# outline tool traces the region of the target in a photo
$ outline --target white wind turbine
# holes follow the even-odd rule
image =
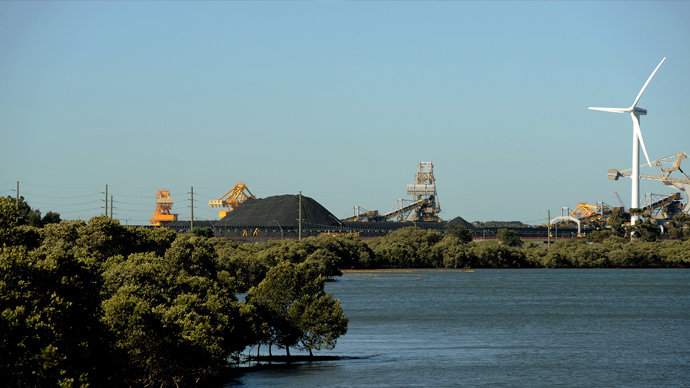
[[[633,123],[633,140],[632,171],[631,175],[632,183],[632,192],[631,207],[639,208],[639,145],[641,143],[648,165],[651,166],[643,140],[640,128],[640,115],[647,115],[647,110],[636,106],[646,88],[654,75],[666,58],[664,57],[652,73],[644,85],[631,106],[628,108],[612,108],[590,107],[588,109],[618,113],[630,113]],[[637,216],[633,216],[630,222],[634,225],[637,220]]]

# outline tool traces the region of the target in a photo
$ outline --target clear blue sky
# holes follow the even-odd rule
[[[650,111],[642,120],[642,132],[651,160],[690,150],[690,2],[168,2],[1,2],[0,7],[0,196],[15,196],[16,181],[31,207],[59,212],[64,219],[87,219],[102,212],[105,184],[115,199],[115,217],[130,224],[147,224],[153,213],[156,189],[169,188],[181,219],[189,219],[189,190],[195,187],[195,219],[214,219],[218,212],[206,205],[242,180],[258,198],[300,192],[316,200],[340,218],[356,206],[386,212],[405,194],[420,161],[432,161],[444,220],[460,216],[469,221],[516,220],[536,224],[579,202],[618,204],[614,191],[630,206],[630,180],[608,181],[606,170],[631,168],[632,123],[629,116],[588,110],[589,106],[628,107],[661,58],[667,57],[638,104]],[[656,182],[641,181],[641,193],[671,193],[669,189]]]

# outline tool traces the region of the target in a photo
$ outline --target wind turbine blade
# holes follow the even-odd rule
[[[629,112],[629,110],[625,108],[610,108],[594,107],[590,107],[587,109],[593,110],[609,112],[618,113],[624,113]]]
[[[631,112],[631,116],[633,116],[633,121],[635,134],[638,138],[642,147],[644,154],[649,166],[652,166],[647,153],[642,136],[640,127],[639,122],[639,117],[637,117],[633,114]]]
[[[634,102],[631,107],[631,109],[636,107],[636,106],[644,91],[655,74],[658,69],[665,60],[666,58],[665,56],[655,69],[646,82],[642,88]]]

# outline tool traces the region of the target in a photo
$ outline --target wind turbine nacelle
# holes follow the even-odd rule
[[[614,169],[610,169],[609,171],[608,169],[608,179],[611,180],[618,180],[622,175],[619,170]]]
[[[635,107],[633,110],[633,114],[638,115],[647,115],[647,110],[642,108]]]

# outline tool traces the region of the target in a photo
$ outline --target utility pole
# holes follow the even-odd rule
[[[301,240],[302,236],[302,198],[301,191],[299,191],[299,204],[298,209],[299,207],[298,226],[298,240]]]
[[[113,218],[113,195],[111,195],[110,198],[110,220],[114,219]]]
[[[548,210],[547,213],[547,235],[548,233],[547,242],[547,248],[550,248],[551,228],[551,222],[550,224],[551,219],[550,214],[550,210]]]
[[[16,204],[17,216],[16,221],[18,225],[20,219],[22,218],[19,214],[19,197],[20,199],[19,192],[19,181],[17,181],[16,198]]]
[[[193,229],[193,224],[194,214],[194,210],[193,212],[194,207],[193,200],[194,202],[193,195],[193,185],[191,188],[191,214],[190,231]]]
[[[105,215],[107,218],[108,214],[108,186],[106,183],[105,190]]]

